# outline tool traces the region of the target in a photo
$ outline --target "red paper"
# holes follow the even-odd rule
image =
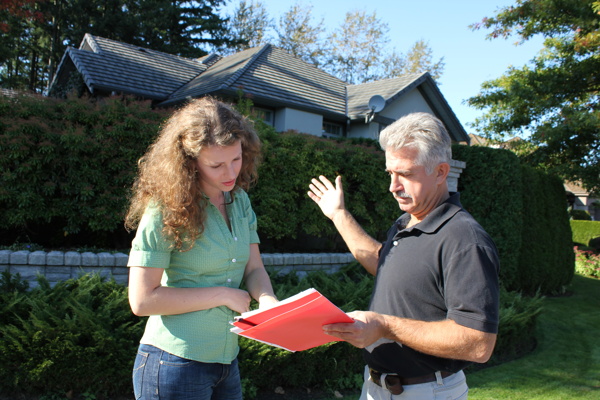
[[[231,331],[242,336],[291,351],[302,351],[334,341],[341,340],[323,332],[322,326],[333,323],[353,323],[354,321],[315,289],[309,289],[280,302],[274,307],[264,310],[251,311],[243,314],[232,323],[235,327]]]

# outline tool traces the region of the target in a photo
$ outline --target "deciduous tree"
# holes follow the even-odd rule
[[[582,181],[587,190],[600,192],[600,106],[599,101],[600,79],[600,2],[592,0],[518,0],[515,5],[501,9],[496,15],[473,25],[473,29],[490,28],[489,38],[507,38],[515,36],[522,42],[541,34],[545,39],[543,48],[527,65],[520,68],[512,67],[501,77],[484,83],[478,95],[468,99],[468,104],[487,112],[474,123],[477,130],[489,137],[504,140],[510,137],[524,137],[533,147],[522,158],[533,165],[554,172],[565,179]]]
[[[322,38],[323,33],[325,32],[323,19],[315,24],[312,23],[312,6],[309,6],[296,3],[285,13],[280,17],[277,29],[277,38],[276,45],[293,55],[317,66],[323,63],[323,57],[326,51],[326,45]]]

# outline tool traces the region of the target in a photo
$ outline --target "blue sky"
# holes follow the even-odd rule
[[[515,0],[412,0],[300,0],[299,4],[312,5],[313,24],[323,19],[327,33],[339,27],[348,11],[363,10],[370,14],[375,11],[380,20],[389,25],[390,47],[405,54],[415,42],[422,39],[428,43],[433,52],[434,62],[444,56],[445,67],[440,82],[440,90],[469,134],[476,132],[468,125],[483,113],[464,104],[464,100],[477,94],[484,81],[497,78],[504,74],[510,66],[521,67],[527,64],[542,48],[542,38],[536,38],[516,47],[517,38],[486,40],[487,30],[472,31],[468,26],[480,21],[485,17],[493,17],[500,8],[515,4]],[[270,17],[276,20],[296,2],[280,0],[261,0],[268,10]],[[229,9],[238,4],[238,0],[231,0]]]

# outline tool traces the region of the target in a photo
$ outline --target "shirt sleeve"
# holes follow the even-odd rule
[[[478,245],[470,245],[453,257],[450,267],[446,271],[445,281],[446,301],[448,312],[448,317],[463,326],[489,333],[497,333],[499,320],[499,296],[498,261],[496,252],[490,247]]]
[[[163,225],[162,218],[162,214],[157,208],[149,207],[143,216],[138,227],[136,234],[132,242],[132,247],[130,252],[127,266],[131,267],[135,266],[140,267],[168,268],[170,264],[171,249],[169,240],[167,241],[162,232]]]

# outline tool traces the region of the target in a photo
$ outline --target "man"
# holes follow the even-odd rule
[[[335,185],[323,176],[311,180],[309,196],[333,222],[354,256],[376,278],[369,311],[355,311],[349,314],[356,322],[351,324],[332,324],[324,327],[324,331],[362,349],[367,364],[361,399],[465,399],[469,390],[462,369],[472,362],[487,362],[495,346],[498,323],[498,276],[499,264],[496,247],[487,233],[461,205],[458,193],[449,193],[447,183],[451,157],[451,140],[441,121],[428,113],[413,113],[400,119],[381,132],[380,141],[386,160],[386,169],[391,178],[390,191],[404,213],[392,226],[384,243],[380,243],[368,235],[345,208],[341,176],[335,179]]]

